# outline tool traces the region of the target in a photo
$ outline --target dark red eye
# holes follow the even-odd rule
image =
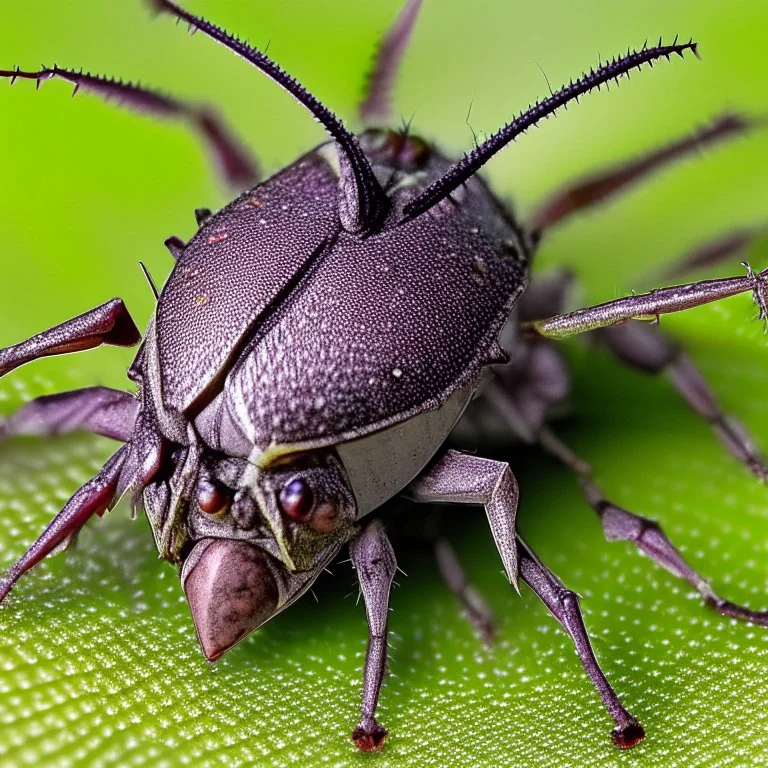
[[[201,480],[198,485],[197,498],[200,509],[207,514],[214,515],[222,513],[229,506],[230,500],[229,493],[221,487],[208,480]]]
[[[279,504],[282,511],[288,518],[297,521],[302,521],[312,512],[314,505],[314,495],[311,489],[305,481],[300,479],[294,479],[287,483],[281,490],[279,496]]]

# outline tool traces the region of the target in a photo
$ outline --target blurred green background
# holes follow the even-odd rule
[[[768,764],[768,633],[708,613],[688,590],[623,544],[607,544],[570,476],[536,452],[511,447],[507,453],[523,488],[520,524],[529,542],[583,599],[584,614],[604,669],[648,731],[648,740],[629,754],[618,753],[607,738],[611,724],[584,676],[568,640],[529,591],[519,600],[505,585],[482,514],[457,508],[452,525],[458,550],[500,619],[500,643],[484,652],[421,551],[405,546],[399,554],[405,576],[394,593],[392,676],[384,689],[380,719],[392,732],[384,753],[358,756],[346,736],[356,720],[366,627],[349,565],[339,565],[317,585],[318,604],[309,596],[214,667],[203,661],[173,568],[157,560],[146,523],[130,523],[125,507],[88,527],[76,552],[49,562],[24,581],[0,612],[0,765],[339,765],[742,766]],[[472,146],[466,113],[475,132],[490,131],[548,90],[542,69],[553,87],[603,58],[650,39],[695,36],[704,61],[666,62],[549,120],[496,158],[485,173],[526,214],[543,194],[573,176],[656,145],[705,122],[726,107],[768,113],[768,61],[762,52],[768,27],[766,0],[648,0],[642,3],[427,0],[396,92],[399,110],[422,133],[456,152]],[[163,238],[193,234],[195,206],[220,207],[228,199],[193,137],[177,124],[160,124],[83,95],[72,101],[68,85],[0,84],[0,230],[2,234],[0,344],[9,344],[120,294],[143,327],[152,312],[152,297],[137,264],[142,258],[159,281],[171,270]],[[685,410],[666,383],[619,369],[600,350],[585,350],[576,342],[566,345],[575,367],[573,410],[560,432],[597,467],[598,479],[616,501],[662,522],[687,555],[723,592],[756,608],[768,606],[768,491],[725,455],[706,427]],[[4,0],[0,30],[0,67],[81,66],[219,104],[271,173],[323,138],[321,129],[277,87],[199,34],[192,39],[168,18],[153,19],[140,0],[14,3]],[[538,268],[568,263],[579,270],[590,302],[624,294],[653,266],[724,230],[768,219],[768,134],[765,130],[670,170],[625,198],[562,228],[544,246]],[[376,40],[399,8],[399,0],[197,0],[188,6],[259,44],[354,126],[355,107]],[[52,441],[16,440],[0,446],[0,564],[12,562],[81,482],[97,469],[112,449],[108,441],[80,436]],[[748,296],[664,321],[688,346],[725,404],[768,446],[768,347]],[[29,366],[2,380],[0,414],[39,394],[94,383],[122,386],[131,351],[106,349]],[[765,241],[749,255],[755,266],[767,265]]]

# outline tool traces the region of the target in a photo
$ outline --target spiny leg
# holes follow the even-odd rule
[[[756,125],[756,121],[739,114],[723,114],[710,125],[684,136],[669,144],[620,165],[606,169],[584,179],[578,180],[565,188],[556,192],[542,204],[532,218],[530,226],[537,237],[578,212],[604,202],[664,167],[717,143],[740,136]]]
[[[581,660],[609,712],[617,724],[613,740],[622,748],[631,747],[644,737],[643,729],[621,704],[601,671],[592,651],[583,623],[576,596],[567,590],[535,557],[515,532],[518,491],[517,484],[507,464],[448,449],[406,489],[406,495],[419,502],[460,503],[484,504],[491,526],[492,533],[510,583],[517,587],[519,575],[536,592],[574,640]],[[509,548],[514,549],[514,554],[510,556]]]
[[[688,405],[709,422],[727,449],[759,478],[768,480],[768,467],[750,435],[738,421],[724,413],[703,377],[679,345],[665,338],[656,325],[631,321],[595,331],[592,336],[601,341],[619,360],[636,369],[651,374],[665,373]],[[532,431],[544,421],[536,415],[553,402],[552,394],[567,395],[567,372],[548,365],[538,377],[529,360],[536,360],[537,356],[527,352],[519,356],[524,367],[520,373],[525,380],[511,376],[515,365],[498,373],[508,391],[496,397],[496,385],[492,384],[489,390],[489,399],[496,400],[497,410],[506,416],[507,423],[522,437],[530,442],[532,437],[519,425],[533,415]],[[574,279],[569,271],[560,271],[534,279],[520,302],[520,318],[525,323],[560,311]],[[733,256],[735,252],[746,248],[761,232],[760,227],[731,233],[704,244],[676,262],[675,272],[683,272]]]
[[[105,344],[119,346],[133,346],[141,340],[141,335],[121,299],[114,299],[98,307],[41,333],[23,342],[0,350],[0,377],[26,363],[42,357],[86,350]]]
[[[258,181],[259,173],[257,162],[245,148],[232,134],[213,109],[207,106],[191,104],[143,87],[114,79],[66,69],[55,66],[51,68],[44,67],[36,71],[0,70],[0,77],[10,78],[12,83],[17,79],[31,79],[36,81],[38,88],[43,81],[54,78],[66,80],[74,85],[73,95],[80,90],[88,91],[108,101],[115,101],[135,111],[157,117],[181,119],[200,133],[219,170],[227,183],[239,189],[250,187]]]
[[[481,595],[469,581],[466,573],[452,545],[444,537],[438,537],[434,542],[434,549],[439,571],[446,584],[461,606],[470,623],[480,636],[483,642],[487,647],[491,647],[494,643],[496,631],[496,623],[489,607]]]
[[[660,315],[682,311],[733,296],[745,292],[752,292],[761,318],[768,316],[768,269],[756,274],[749,269],[746,277],[738,277],[708,280],[659,289],[647,293],[634,295],[541,320],[524,323],[523,329],[533,335],[548,338],[562,338],[577,334],[617,325],[630,320],[656,321]]]
[[[396,562],[393,550],[380,522],[375,520],[366,525],[361,532],[349,545],[352,562],[358,576],[367,614],[369,636],[365,662],[361,714],[361,718],[351,737],[361,751],[378,751],[383,745],[387,732],[374,718],[383,680],[387,667],[387,630],[391,584],[396,570]]]
[[[632,541],[658,564],[687,581],[700,592],[708,604],[725,614],[764,624],[768,614],[749,610],[722,599],[714,593],[705,580],[688,566],[656,523],[631,513],[608,501],[593,480],[591,466],[576,455],[545,426],[540,416],[553,401],[552,393],[568,394],[567,369],[550,367],[544,376],[529,376],[518,380],[501,377],[487,386],[486,398],[509,427],[524,439],[533,439],[578,476],[587,499],[601,518],[607,537],[611,540],[623,539]],[[723,414],[705,382],[692,364],[677,347],[665,339],[656,327],[641,323],[632,322],[598,331],[595,335],[607,343],[618,357],[628,364],[648,372],[666,371],[686,401],[709,420],[727,447],[758,476],[765,476],[765,463],[749,437],[737,422]],[[562,275],[561,281],[539,286],[542,301],[530,301],[529,315],[536,316],[538,306],[552,306],[551,296],[564,295],[569,277]],[[533,344],[533,350],[546,341],[539,340]]]
[[[368,77],[365,96],[359,107],[360,118],[366,124],[371,124],[377,121],[388,122],[391,118],[391,101],[392,91],[399,67],[408,46],[423,0],[407,0],[394,23],[380,42],[376,55],[373,68]]]
[[[601,669],[593,651],[583,620],[577,595],[566,588],[558,578],[544,566],[522,540],[518,536],[518,556],[522,578],[536,594],[568,633],[575,645],[580,661],[596,689],[605,707],[616,723],[616,727],[611,734],[614,742],[620,749],[629,749],[641,741],[645,735],[644,729],[622,704]]]
[[[102,515],[114,501],[118,488],[121,473],[128,451],[128,445],[121,447],[108,461],[98,475],[81,487],[47,527],[36,541],[18,561],[14,564],[0,581],[0,604],[4,600],[20,577],[47,556],[66,543],[69,538],[76,534],[94,514]]]
[[[599,516],[606,538],[610,541],[630,541],[656,563],[674,575],[686,581],[703,596],[705,603],[724,615],[742,619],[764,626],[768,626],[768,611],[754,611],[726,600],[716,594],[705,579],[688,565],[660,527],[656,522],[627,511],[608,500],[592,478],[592,467],[579,457],[547,428],[540,430],[539,439],[541,446],[575,473],[579,478],[586,499]]]
[[[0,418],[0,439],[13,435],[28,435],[43,436],[63,434],[81,430],[126,442],[131,438],[139,410],[139,400],[131,393],[97,386],[58,394],[43,396],[29,402],[6,419]]]
[[[666,374],[683,399],[693,410],[707,421],[728,451],[760,479],[768,481],[768,465],[745,428],[734,418],[724,413],[714,394],[693,362],[684,352],[680,346],[666,339],[657,327],[639,323],[628,323],[617,327],[603,329],[595,333],[597,337],[621,361],[631,367],[649,374]]]

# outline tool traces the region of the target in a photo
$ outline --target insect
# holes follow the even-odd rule
[[[39,357],[88,349],[104,344],[140,347],[128,374],[136,393],[90,388],[33,400],[1,424],[3,435],[53,434],[82,428],[123,443],[98,474],[78,491],[0,582],[0,602],[22,575],[126,495],[147,514],[160,555],[177,566],[204,655],[213,661],[304,594],[327,565],[348,545],[370,624],[360,720],[351,737],[361,750],[381,749],[387,733],[375,716],[386,665],[388,607],[396,559],[381,524],[368,515],[400,494],[420,503],[483,504],[510,585],[528,584],[572,637],[586,671],[614,722],[613,741],[623,749],[644,738],[643,726],[623,705],[599,668],[575,597],[516,533],[518,487],[509,464],[446,448],[446,440],[491,419],[502,420],[511,434],[547,449],[577,476],[609,539],[628,540],[697,589],[708,604],[724,614],[768,626],[768,616],[724,600],[681,557],[659,526],[612,503],[593,481],[591,468],[561,441],[547,423],[548,412],[568,395],[568,374],[554,341],[588,331],[626,364],[651,372],[667,372],[684,400],[709,422],[730,451],[762,480],[767,466],[745,430],[724,412],[688,358],[649,321],[742,292],[752,292],[763,318],[768,308],[768,271],[678,285],[566,313],[567,275],[530,276],[539,244],[558,223],[641,179],[664,164],[750,129],[750,118],[728,114],[657,152],[576,183],[547,199],[530,222],[519,222],[477,174],[493,155],[557,109],[660,58],[697,52],[694,42],[648,45],[604,64],[530,108],[456,162],[407,129],[369,128],[358,136],[263,53],[169,0],[152,3],[243,58],[293,95],[327,130],[331,139],[264,182],[252,184],[257,165],[213,112],[134,86],[62,68],[0,71],[9,79],[56,79],[154,115],[184,119],[199,131],[229,181],[248,190],[219,212],[197,211],[199,230],[187,244],[174,236],[165,242],[176,262],[143,337],[118,298],[0,352],[0,376]],[[408,0],[380,47],[360,116],[369,125],[388,119],[391,87],[422,3]],[[436,550],[442,572],[480,630],[491,635],[487,614],[468,588],[455,553],[442,541]],[[733,256],[754,234],[744,233],[705,246],[670,270],[676,276],[694,265]]]

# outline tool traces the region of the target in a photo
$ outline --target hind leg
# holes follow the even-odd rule
[[[568,393],[568,371],[564,364],[543,366],[537,375],[534,352],[549,358],[555,350],[548,350],[549,342],[543,341],[527,341],[524,369],[515,376],[503,371],[487,388],[485,400],[514,433],[530,442],[536,442],[577,475],[587,500],[599,516],[606,536],[610,541],[629,540],[654,561],[698,590],[707,604],[723,614],[768,626],[768,612],[754,611],[719,597],[705,579],[688,565],[657,523],[623,509],[608,500],[594,481],[591,466],[557,438],[544,422],[549,406],[562,400]],[[724,414],[702,377],[680,349],[665,339],[656,327],[638,323],[627,323],[595,333],[625,363],[650,373],[666,372],[686,402],[708,421],[729,450],[759,477],[766,477],[766,465],[746,431],[731,417]],[[541,296],[549,297],[553,291],[544,291]],[[529,308],[529,315],[536,315],[535,308]],[[553,398],[553,393],[560,394],[560,399]],[[551,306],[552,302],[548,298],[544,303]]]
[[[406,52],[423,0],[407,0],[393,24],[381,40],[370,72],[367,79],[364,98],[357,109],[362,122],[369,125],[378,121],[387,122],[391,119],[392,105],[392,92],[401,63]]]
[[[708,423],[728,451],[747,467],[752,473],[762,480],[768,479],[768,467],[753,439],[742,425],[734,418],[723,411],[710,387],[693,362],[684,352],[680,346],[668,340],[657,327],[638,323],[629,323],[625,325],[599,330],[596,335],[607,348],[621,361],[636,370],[650,374],[665,374],[689,407]]]
[[[258,167],[255,161],[210,107],[196,105],[173,98],[152,90],[110,78],[55,67],[49,68],[44,67],[36,71],[0,70],[0,77],[8,78],[12,83],[18,79],[35,80],[37,87],[44,81],[55,78],[65,80],[74,86],[73,95],[80,90],[90,92],[108,101],[114,101],[130,109],[156,117],[182,120],[199,133],[227,183],[240,189],[253,185],[258,179]]]
[[[747,276],[706,280],[659,289],[610,301],[540,320],[524,323],[522,327],[530,337],[562,338],[603,328],[614,327],[631,320],[657,321],[661,315],[679,312],[708,304],[746,292],[752,292],[761,319],[768,317],[768,269],[756,274],[747,266]]]
[[[433,543],[436,560],[440,574],[448,588],[455,597],[470,623],[487,647],[491,647],[494,643],[496,631],[496,623],[488,605],[482,596],[470,582],[455,550],[448,540],[443,537],[437,537]]]
[[[536,240],[559,223],[581,211],[605,202],[620,193],[625,191],[664,167],[722,141],[743,135],[758,122],[737,114],[724,114],[714,121],[711,125],[694,132],[658,149],[646,153],[624,163],[598,172],[593,175],[576,181],[553,194],[539,206],[530,223],[530,227]]]
[[[578,476],[586,499],[598,515],[606,537],[610,541],[622,540],[631,542],[654,562],[688,583],[700,593],[706,604],[724,615],[741,619],[764,626],[768,626],[768,611],[755,611],[731,602],[717,595],[707,581],[688,564],[657,523],[620,507],[606,498],[603,492],[593,480],[591,466],[578,456],[549,430],[545,428],[540,432],[539,439],[541,446]]]
[[[630,321],[594,331],[589,337],[599,341],[620,361],[636,370],[653,375],[666,375],[686,404],[710,425],[727,450],[760,479],[768,480],[768,466],[750,434],[735,418],[724,412],[706,381],[680,345],[666,338],[658,326],[642,322]],[[537,348],[530,339],[524,349],[539,350],[537,356],[526,353],[518,356],[523,367],[516,372],[513,365],[499,373],[508,395],[497,395],[495,385],[489,388],[490,397],[496,399],[497,410],[506,413],[506,420],[516,433],[532,442],[531,432],[543,423],[543,411],[554,402],[561,402],[568,393],[567,370],[563,364],[556,366],[551,362],[537,374],[535,361],[554,354],[554,350],[545,353],[543,346]],[[562,312],[568,293],[572,292],[574,279],[569,271],[560,271],[534,279],[520,303],[520,316],[524,324]],[[673,263],[669,271],[673,274],[681,274],[706,264],[710,265],[731,257],[749,245],[761,230],[756,228],[726,235],[703,244]],[[554,391],[559,398],[551,398]]]

